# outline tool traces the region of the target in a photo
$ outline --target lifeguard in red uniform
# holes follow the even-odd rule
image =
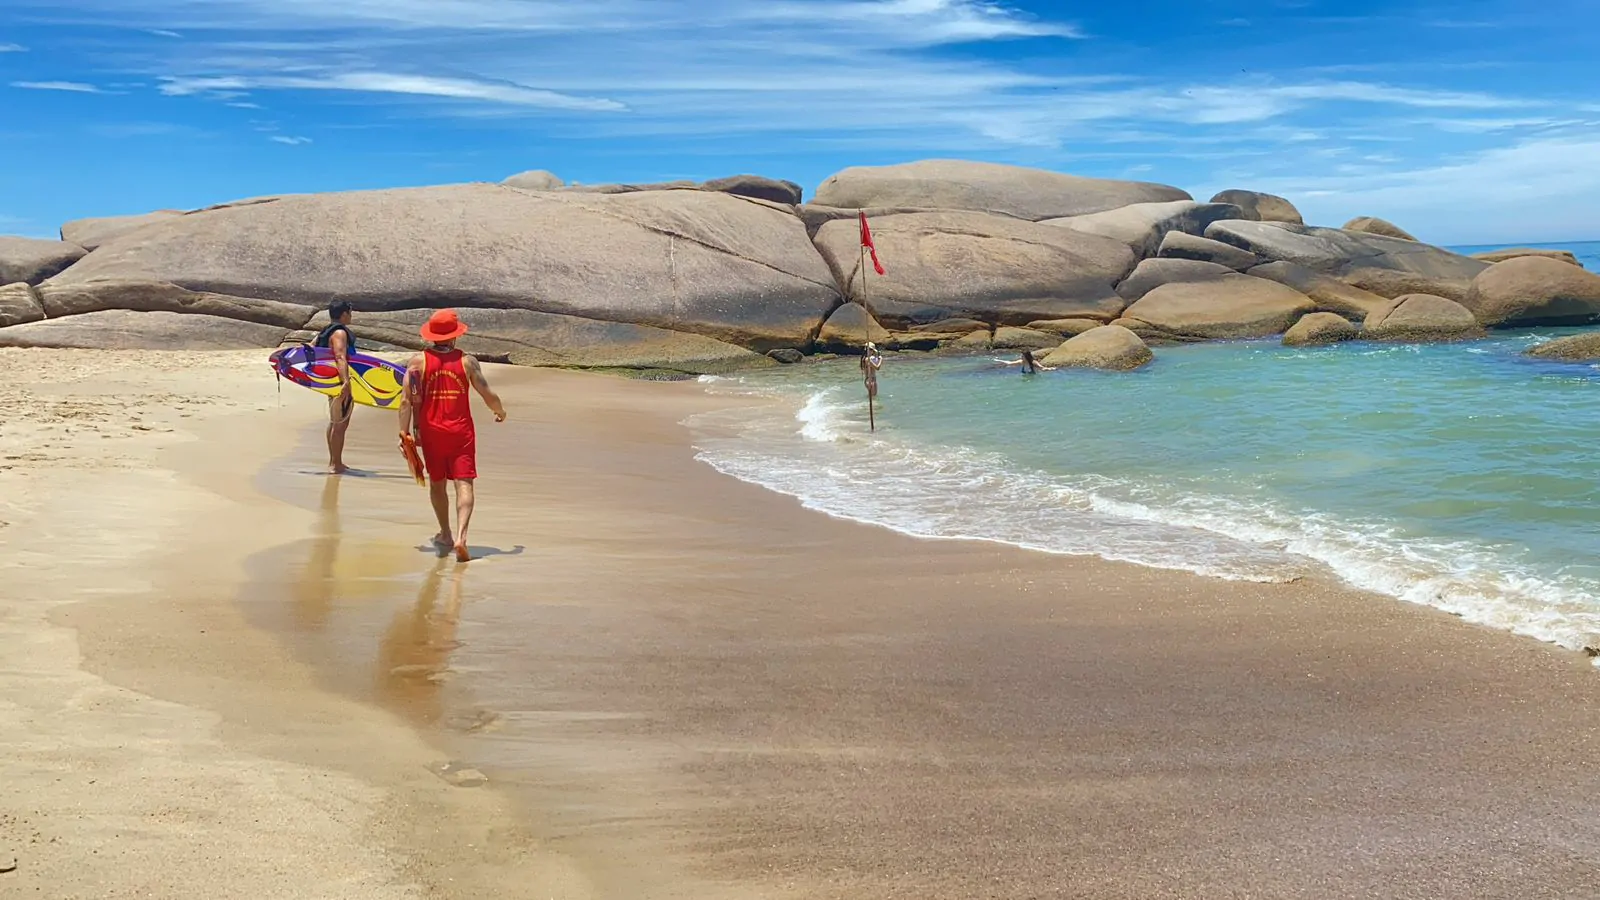
[[[442,552],[453,551],[458,561],[468,562],[467,532],[474,506],[476,470],[476,435],[471,409],[469,386],[481,395],[494,414],[496,423],[507,418],[501,399],[489,385],[477,360],[456,348],[455,342],[469,330],[453,309],[435,312],[419,332],[429,347],[409,361],[405,375],[399,425],[402,442],[413,434],[421,451],[429,481],[430,500],[441,530],[432,540]],[[455,484],[456,522],[452,532],[447,484]]]

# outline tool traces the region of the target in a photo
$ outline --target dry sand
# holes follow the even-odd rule
[[[643,384],[565,373],[497,370],[513,420],[481,429],[483,478],[472,565],[441,564],[417,546],[432,530],[422,493],[404,478],[315,478],[317,397],[287,388],[278,412],[269,381],[208,356],[192,373],[118,354],[72,355],[73,364],[116,373],[121,383],[35,383],[39,354],[0,355],[17,376],[1,389],[0,476],[6,585],[0,608],[1,867],[13,846],[22,868],[0,878],[0,895],[220,897],[504,896],[509,897],[1589,897],[1600,853],[1594,758],[1600,678],[1582,657],[1333,584],[1244,585],[966,542],[927,542],[828,518],[694,463],[680,420],[714,404],[692,385]],[[359,415],[350,462],[398,473],[388,416]],[[448,758],[488,773],[490,789],[452,787],[427,769]],[[146,404],[144,433],[93,398],[106,391]],[[234,401],[171,405],[163,395],[228,394]]]

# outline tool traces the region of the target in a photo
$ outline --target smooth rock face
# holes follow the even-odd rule
[[[814,194],[815,203],[840,208],[909,207],[990,212],[1034,221],[1089,214],[1140,203],[1193,200],[1186,192],[1168,185],[1086,178],[1037,169],[962,160],[927,160],[890,166],[848,168],[826,179]]]
[[[57,348],[185,350],[271,348],[277,346],[289,331],[281,327],[204,315],[188,315],[176,313],[111,310],[20,324],[0,329],[0,346]]]
[[[1097,320],[1078,318],[1068,318],[1066,319],[1042,320],[1028,323],[1026,327],[1032,330],[1056,335],[1061,338],[1069,338],[1105,324]]]
[[[1243,213],[1241,218],[1255,221],[1303,224],[1303,219],[1296,207],[1286,199],[1275,195],[1245,190],[1226,190],[1213,197],[1211,202],[1229,204],[1239,207]]]
[[[502,183],[507,186],[527,190],[545,191],[561,189],[565,186],[564,180],[546,170],[530,170],[506,178]]]
[[[1600,360],[1600,332],[1590,332],[1544,342],[1526,351],[1526,355],[1538,358],[1570,362],[1589,362]]]
[[[1526,248],[1508,248],[1472,254],[1472,258],[1493,264],[1511,259],[1526,257],[1544,257],[1560,260],[1582,268],[1582,264],[1571,251],[1548,249]]]
[[[815,243],[846,286],[849,300],[863,300],[885,326],[898,330],[950,318],[968,318],[1004,325],[1021,325],[1040,319],[1079,317],[1109,321],[1126,305],[1112,288],[1133,266],[1133,255],[1123,243],[1099,236],[985,213],[944,211],[882,216],[872,222],[874,239],[888,274],[880,277],[869,266],[864,299],[860,271],[858,223],[853,219],[828,221],[817,231]]]
[[[1203,204],[1187,200],[1159,203],[1140,203],[1088,215],[1044,220],[1048,224],[1112,238],[1127,244],[1137,257],[1143,258],[1155,254],[1168,234],[1181,233],[1200,235],[1212,222],[1240,218],[1241,212],[1237,207],[1225,204]]]
[[[978,320],[965,318],[949,318],[930,323],[913,326],[913,331],[922,332],[953,333],[960,335],[964,335],[978,330],[989,331],[991,327],[986,323]]]
[[[500,359],[517,365],[594,369],[618,369],[701,374],[714,374],[776,364],[763,355],[710,338],[648,327],[525,310],[463,308],[458,311],[471,330],[458,343],[463,351],[481,358]],[[418,331],[432,313],[432,308],[355,314],[351,325],[360,347],[391,346],[417,350],[424,346]],[[326,312],[319,312],[306,327],[313,332],[329,324]]]
[[[1318,311],[1336,313],[1353,322],[1364,322],[1370,314],[1380,309],[1386,309],[1392,304],[1389,299],[1347,284],[1331,276],[1322,274],[1291,262],[1272,262],[1251,268],[1246,274],[1278,282],[1296,290],[1312,299]]]
[[[61,226],[62,239],[91,252],[107,242],[146,226],[169,220],[186,214],[178,210],[161,210],[139,215],[92,218],[70,221]]]
[[[0,286],[0,328],[41,320],[46,317],[34,288],[28,284],[19,282]]]
[[[1463,304],[1486,326],[1572,325],[1587,324],[1600,320],[1600,276],[1561,260],[1529,255],[1494,264],[1476,277]]]
[[[1177,231],[1167,234],[1159,246],[1159,258],[1192,260],[1217,264],[1235,271],[1243,271],[1257,265],[1261,262],[1254,254],[1226,243]]]
[[[1357,326],[1341,315],[1330,312],[1314,312],[1304,316],[1285,333],[1283,340],[1284,346],[1321,346],[1354,339],[1359,333]]]
[[[124,235],[49,283],[95,292],[108,282],[171,284],[191,291],[323,307],[342,298],[367,311],[447,306],[514,308],[700,334],[758,351],[806,345],[823,314],[839,303],[834,280],[797,217],[742,197],[699,191],[642,192],[611,196],[563,192],[528,192],[495,185],[473,184],[427,188],[311,195],[187,215]]]
[[[991,340],[991,347],[998,350],[1043,350],[1056,348],[1062,343],[1061,336],[1027,328],[1015,327],[1000,327],[995,330]]]
[[[1420,342],[1427,341],[1450,341],[1476,338],[1484,335],[1484,331],[1472,313],[1460,304],[1443,297],[1421,294],[1414,294],[1395,298],[1390,308],[1376,312],[1368,318],[1363,331],[1364,337],[1375,340]]]
[[[821,348],[831,352],[860,349],[869,341],[882,346],[887,344],[890,335],[867,310],[857,303],[846,303],[833,312],[822,326],[815,343]]]
[[[1088,331],[1069,339],[1041,360],[1044,365],[1068,367],[1087,367],[1125,371],[1141,367],[1153,359],[1153,353],[1139,336],[1121,325],[1109,324]]]
[[[1157,287],[1167,284],[1214,280],[1234,273],[1232,269],[1215,263],[1190,260],[1166,259],[1146,259],[1139,263],[1132,273],[1117,286],[1117,294],[1128,302],[1135,302]]]
[[[36,285],[66,269],[85,255],[85,249],[69,242],[7,236],[0,236],[0,284],[24,283]]]
[[[1303,315],[1314,310],[1314,305],[1309,298],[1281,284],[1231,272],[1227,275],[1203,281],[1165,284],[1152,290],[1126,310],[1124,316],[1144,323],[1165,334],[1213,339],[1250,338],[1281,334]]]
[[[804,355],[801,351],[790,348],[782,348],[770,351],[766,355],[777,362],[787,365],[799,363],[803,361]]]
[[[107,310],[161,311],[212,316],[271,325],[293,330],[302,329],[315,312],[313,308],[298,304],[234,297],[202,292],[190,292],[167,283],[108,281],[86,284],[49,283],[38,288],[41,305],[49,317],[56,318]]]
[[[1292,262],[1390,299],[1410,293],[1427,293],[1459,300],[1465,297],[1472,281],[1488,264],[1422,243],[1337,229],[1225,220],[1209,227],[1205,236],[1248,250],[1264,260]]]
[[[754,175],[739,175],[706,181],[700,186],[703,190],[720,192],[759,199],[781,204],[796,205],[801,204],[803,197],[803,190],[800,185],[790,181],[773,179]]]
[[[1371,234],[1411,241],[1417,241],[1416,237],[1395,225],[1383,219],[1374,217],[1359,217],[1349,221],[1343,226],[1344,230]]]
[[[660,191],[699,190],[700,184],[689,180],[676,180],[670,182],[635,184],[615,183],[592,185],[573,184],[561,189],[566,192],[596,194],[619,194]]]

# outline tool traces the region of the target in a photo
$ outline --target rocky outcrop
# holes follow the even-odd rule
[[[1211,199],[1212,203],[1230,204],[1239,207],[1242,211],[1241,218],[1254,221],[1303,224],[1303,218],[1294,205],[1284,198],[1275,195],[1245,190],[1227,190],[1217,194]]]
[[[66,269],[85,255],[84,249],[69,242],[7,236],[0,236],[0,284],[24,283],[36,285]]]
[[[957,316],[1002,325],[1022,325],[1038,319],[1077,317],[1110,321],[1126,305],[1112,288],[1133,267],[1134,257],[1123,243],[1099,236],[985,213],[946,211],[881,216],[872,222],[874,238],[888,273],[882,277],[869,270],[864,290],[860,273],[859,230],[856,219],[828,221],[818,229],[814,242],[846,288],[847,298],[864,303],[886,327],[899,330]]]
[[[1278,282],[1296,290],[1312,299],[1318,311],[1335,313],[1355,323],[1364,322],[1371,313],[1390,306],[1389,299],[1347,284],[1331,276],[1322,274],[1291,262],[1274,262],[1253,267],[1245,274]]]
[[[91,252],[114,239],[149,225],[160,223],[185,214],[179,210],[159,210],[148,214],[80,219],[63,224],[60,231],[63,240]]]
[[[840,208],[905,207],[986,212],[1035,221],[1085,215],[1141,203],[1156,203],[1194,199],[1181,189],[1159,184],[1078,177],[1044,170],[981,162],[954,160],[927,160],[897,165],[848,168],[826,179],[814,194],[815,203]]]
[[[1542,257],[1560,260],[1582,268],[1582,264],[1571,251],[1550,249],[1522,248],[1509,248],[1499,250],[1475,253],[1471,257],[1491,264],[1522,257]]]
[[[506,178],[501,183],[507,186],[524,190],[545,191],[557,190],[566,186],[564,180],[550,172],[545,170],[529,170]]]
[[[1239,208],[1225,204],[1201,204],[1187,199],[1160,203],[1140,203],[1088,215],[1044,220],[1046,224],[1058,226],[1116,239],[1129,246],[1136,256],[1142,258],[1154,255],[1168,234],[1181,233],[1200,235],[1212,222],[1240,218]]]
[[[227,296],[213,293],[188,291],[168,283],[108,281],[80,284],[51,282],[38,288],[42,308],[50,318],[59,318],[106,310],[159,311],[212,316],[275,326],[291,330],[303,328],[316,310],[300,304]]]
[[[268,348],[277,346],[288,333],[286,328],[205,315],[119,310],[109,310],[60,318],[46,319],[0,329],[0,347],[174,350],[206,350]]]
[[[693,374],[715,374],[776,364],[766,356],[707,337],[656,328],[525,310],[501,309],[461,309],[460,314],[471,330],[458,343],[464,351],[482,358],[504,360],[517,365]],[[352,327],[361,346],[382,345],[417,350],[423,346],[418,330],[432,313],[429,309],[356,314]],[[308,329],[317,330],[329,323],[325,311],[309,322]]]
[[[1539,344],[1526,351],[1526,355],[1542,359],[1566,362],[1589,362],[1600,361],[1600,332],[1590,332],[1556,339]]]
[[[1372,340],[1418,342],[1467,340],[1482,337],[1485,332],[1472,313],[1460,304],[1443,297],[1423,294],[1413,294],[1395,298],[1389,308],[1377,311],[1366,321],[1362,336]]]
[[[1122,371],[1137,369],[1153,359],[1153,353],[1140,337],[1131,330],[1116,324],[1110,324],[1087,331],[1068,340],[1040,360],[1044,365],[1066,367],[1086,367]]]
[[[1235,271],[1244,271],[1262,262],[1254,254],[1226,243],[1181,232],[1169,232],[1163,240],[1158,251],[1159,258],[1192,260],[1217,264]]]
[[[1117,292],[1121,298],[1131,303],[1140,299],[1150,291],[1165,284],[1214,280],[1234,273],[1231,269],[1214,263],[1189,260],[1165,259],[1146,259],[1138,264],[1131,274],[1118,285]]]
[[[1395,225],[1383,219],[1374,217],[1359,217],[1349,221],[1343,226],[1344,230],[1377,235],[1416,242],[1417,238]]]
[[[1341,315],[1330,312],[1313,312],[1303,317],[1286,332],[1282,342],[1285,346],[1323,346],[1353,339],[1358,336],[1359,330],[1357,326]]]
[[[1314,304],[1308,297],[1278,283],[1231,272],[1208,280],[1166,284],[1151,290],[1125,311],[1124,318],[1144,323],[1163,334],[1210,339],[1253,338],[1281,334],[1303,315],[1314,310]]]
[[[1003,350],[1044,350],[1056,348],[1062,343],[1061,336],[1027,328],[1017,327],[1000,327],[995,330],[991,339],[992,349]]]
[[[698,334],[756,351],[807,345],[821,317],[840,302],[833,277],[795,216],[757,201],[702,191],[639,192],[613,196],[518,190],[495,185],[473,184],[427,188],[294,196],[259,204],[189,214],[126,234],[45,284],[94,294],[128,290],[129,283],[177,287],[186,291],[317,307],[342,298],[364,312],[448,306],[519,309]]]
[[[1026,327],[1032,330],[1055,335],[1060,338],[1069,338],[1105,324],[1097,320],[1080,318],[1067,318],[1065,319],[1043,320],[1028,323]]]
[[[797,183],[752,175],[737,175],[704,182],[701,186],[702,190],[721,192],[788,205],[799,205],[803,199],[803,189]]]
[[[930,323],[916,325],[911,329],[916,332],[943,333],[949,334],[964,335],[978,330],[987,331],[991,330],[987,323],[973,319],[963,318],[949,318]]]
[[[868,341],[886,347],[891,336],[868,311],[857,303],[846,303],[833,312],[820,329],[815,343],[820,349],[831,352],[860,350]]]
[[[1516,258],[1494,264],[1477,276],[1463,304],[1484,324],[1490,326],[1576,325],[1600,321],[1600,276],[1563,261],[1545,257],[1529,256]]]
[[[611,183],[591,185],[573,184],[560,189],[565,192],[609,195],[659,191],[700,190],[700,184],[691,180],[675,180],[670,182],[648,183]]]
[[[37,321],[46,317],[34,288],[28,284],[19,282],[0,286],[0,328]]]
[[[1225,220],[1211,225],[1204,236],[1248,250],[1264,260],[1292,262],[1390,299],[1410,293],[1429,293],[1460,301],[1465,298],[1473,280],[1488,264],[1422,243],[1337,229]]]

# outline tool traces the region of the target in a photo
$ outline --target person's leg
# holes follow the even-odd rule
[[[331,474],[341,474],[348,469],[341,459],[353,405],[353,401],[343,404],[337,396],[329,399],[330,421],[326,433],[326,437],[329,454],[329,470]]]
[[[468,562],[467,538],[468,530],[475,503],[475,484],[473,479],[461,479],[455,481],[457,523],[454,548],[457,559],[461,562]]]
[[[441,479],[431,480],[429,485],[430,501],[440,529],[432,541],[442,549],[452,547],[454,543],[451,527],[448,488],[448,481]]]

